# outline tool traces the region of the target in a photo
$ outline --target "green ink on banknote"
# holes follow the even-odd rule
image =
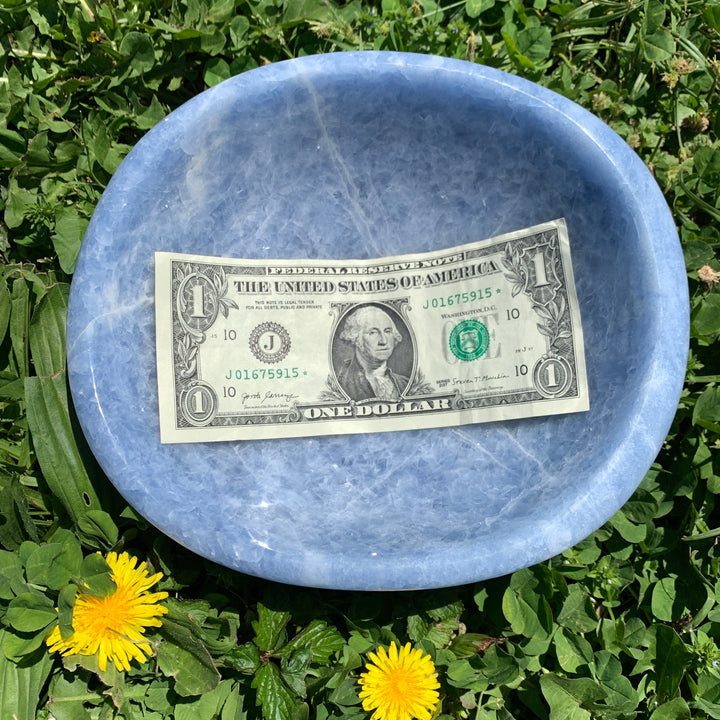
[[[565,222],[561,218],[537,226],[452,247],[443,246],[431,252],[370,259],[254,259],[156,253],[156,324],[159,410],[162,443],[254,440],[442,427],[586,411],[589,403],[580,312],[572,274],[569,239]]]
[[[474,319],[468,319],[456,325],[453,329],[450,335],[449,342],[450,348],[455,357],[463,361],[473,361],[483,356],[486,352],[488,348],[490,339],[488,331],[484,324]]]

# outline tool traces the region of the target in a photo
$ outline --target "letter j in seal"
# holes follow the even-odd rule
[[[478,359],[486,353],[489,345],[489,332],[484,324],[474,319],[469,319],[463,321],[455,326],[450,334],[449,345],[452,352],[457,358],[463,361],[470,361]]]

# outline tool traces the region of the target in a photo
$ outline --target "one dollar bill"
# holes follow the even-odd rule
[[[430,428],[584,411],[589,408],[582,329],[571,264],[569,240],[564,219],[509,234],[431,253],[366,260],[250,260],[156,253],[156,333],[161,440],[165,443],[221,441]]]

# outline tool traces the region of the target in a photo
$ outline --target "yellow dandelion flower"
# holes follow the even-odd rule
[[[370,720],[409,720],[414,717],[420,720],[430,720],[439,700],[437,675],[432,660],[419,649],[412,649],[409,643],[399,650],[393,641],[390,646],[389,653],[382,647],[376,652],[369,655],[371,662],[367,664],[367,672],[361,675],[359,682],[362,687],[359,695],[362,699],[362,706],[367,711],[375,710]]]
[[[57,651],[63,654],[97,655],[100,671],[105,671],[108,658],[113,662],[118,670],[130,671],[129,663],[133,658],[143,663],[151,652],[151,647],[144,634],[146,627],[162,625],[160,617],[167,612],[167,608],[156,604],[168,596],[166,592],[147,593],[148,589],[162,578],[162,572],[150,576],[144,561],[136,567],[137,559],[124,552],[120,555],[111,551],[106,559],[112,571],[111,577],[118,588],[103,598],[79,592],[76,597],[72,615],[73,634],[66,638],[62,637],[58,625],[45,637],[49,652]]]

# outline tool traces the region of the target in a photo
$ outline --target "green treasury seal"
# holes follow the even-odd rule
[[[488,348],[490,340],[488,330],[484,324],[474,319],[469,319],[463,321],[454,327],[450,335],[449,341],[449,345],[452,352],[457,358],[463,361],[472,361],[484,355]]]

